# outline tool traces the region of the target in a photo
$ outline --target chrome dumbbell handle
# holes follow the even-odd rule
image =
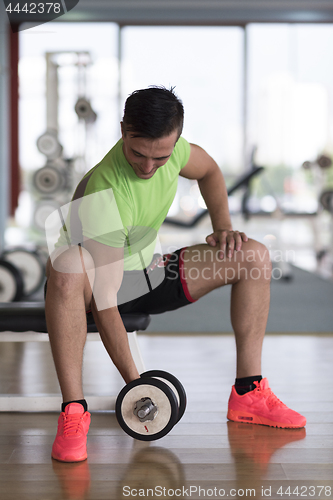
[[[153,420],[155,417],[157,413],[157,407],[150,398],[141,398],[140,400],[135,403],[135,406],[133,412],[139,419],[142,422],[149,420]]]

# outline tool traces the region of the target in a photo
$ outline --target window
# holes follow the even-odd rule
[[[183,136],[190,142],[197,143],[206,150],[226,173],[240,172],[243,167],[243,104],[242,90],[243,84],[243,29],[236,27],[125,27],[122,31],[122,100],[124,101],[129,93],[136,89],[154,85],[175,86],[176,93],[182,99],[185,110],[185,119]]]
[[[267,165],[287,165],[298,168],[305,160],[314,160],[319,153],[333,148],[333,128],[328,125],[333,122],[333,75],[328,64],[333,58],[333,27],[328,25],[251,25],[248,27],[249,55],[248,59],[249,77],[248,92],[249,114],[248,124],[250,141],[258,146],[259,161]]]
[[[34,170],[44,165],[45,158],[36,147],[37,138],[46,131],[46,52],[58,53],[54,59],[58,66],[58,75],[59,111],[58,109],[59,139],[64,148],[64,157],[71,158],[84,154],[86,158],[86,169],[88,170],[106,154],[110,147],[119,137],[118,102],[118,26],[111,23],[66,23],[50,22],[45,25],[20,32],[20,61],[19,65],[20,87],[20,162],[23,170]],[[78,117],[75,111],[75,104],[82,94],[87,97],[97,115],[96,123],[86,131],[80,127]],[[84,71],[79,71],[77,58],[73,52],[89,52],[91,62]]]
[[[271,187],[263,186],[260,177],[256,183],[258,197],[265,197],[268,206],[274,209],[275,204],[270,195],[269,189],[278,197],[285,210],[308,213],[317,211],[320,191],[332,181],[330,171],[325,172],[315,165],[307,171],[301,168],[305,161],[314,162],[322,154],[333,156],[333,77],[329,63],[333,58],[333,27],[329,25],[290,25],[278,24],[264,25],[252,24],[247,27],[248,41],[248,83],[247,94],[248,110],[247,135],[249,144],[257,146],[256,162],[266,167],[265,177]],[[253,201],[256,209],[260,209],[258,202]]]

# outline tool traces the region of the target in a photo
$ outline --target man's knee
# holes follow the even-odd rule
[[[254,280],[261,280],[270,281],[271,277],[272,270],[272,266],[269,251],[267,247],[261,243],[255,240],[250,240],[246,243],[244,243],[242,253],[243,251],[243,263],[247,271],[250,278]]]
[[[82,287],[82,292],[87,284],[87,271],[93,269],[94,265],[93,260],[89,252],[83,248],[77,247],[71,247],[71,248],[61,253],[51,255],[47,265],[46,273],[48,284],[48,289],[51,285],[53,289],[57,289],[62,295],[69,295]]]
[[[94,269],[94,262],[89,252],[85,249],[79,246],[74,246],[64,251],[58,251],[58,248],[50,257],[51,264],[47,270],[47,274],[51,274],[52,270],[54,272],[65,274],[85,274],[87,270]]]

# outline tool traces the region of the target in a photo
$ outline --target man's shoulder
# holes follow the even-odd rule
[[[175,149],[187,149],[190,145],[188,141],[182,136],[180,136],[175,146]]]
[[[82,179],[88,181],[87,185],[88,191],[105,189],[106,186],[111,185],[116,185],[119,181],[120,177],[119,172],[124,169],[122,167],[124,157],[122,153],[122,139],[120,139],[107,154],[103,157],[101,161],[88,171]]]
[[[124,156],[122,152],[122,148],[123,140],[119,139],[115,144],[107,153],[97,165],[97,166],[104,165],[111,165],[115,162],[119,162],[123,161]]]
[[[184,167],[188,161],[190,154],[190,152],[191,148],[189,142],[183,137],[181,135],[176,144],[171,158],[177,165],[180,169]]]

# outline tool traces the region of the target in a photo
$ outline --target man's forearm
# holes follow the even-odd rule
[[[113,307],[98,311],[94,299],[92,302],[92,312],[99,332],[106,349],[115,365],[126,383],[139,378],[140,376],[133,360],[128,341],[128,336],[119,312],[117,307]]]
[[[215,231],[222,229],[232,230],[232,225],[230,217],[228,202],[228,195],[223,175],[218,166],[215,170],[198,181],[199,188],[204,199],[211,218],[213,229]]]

